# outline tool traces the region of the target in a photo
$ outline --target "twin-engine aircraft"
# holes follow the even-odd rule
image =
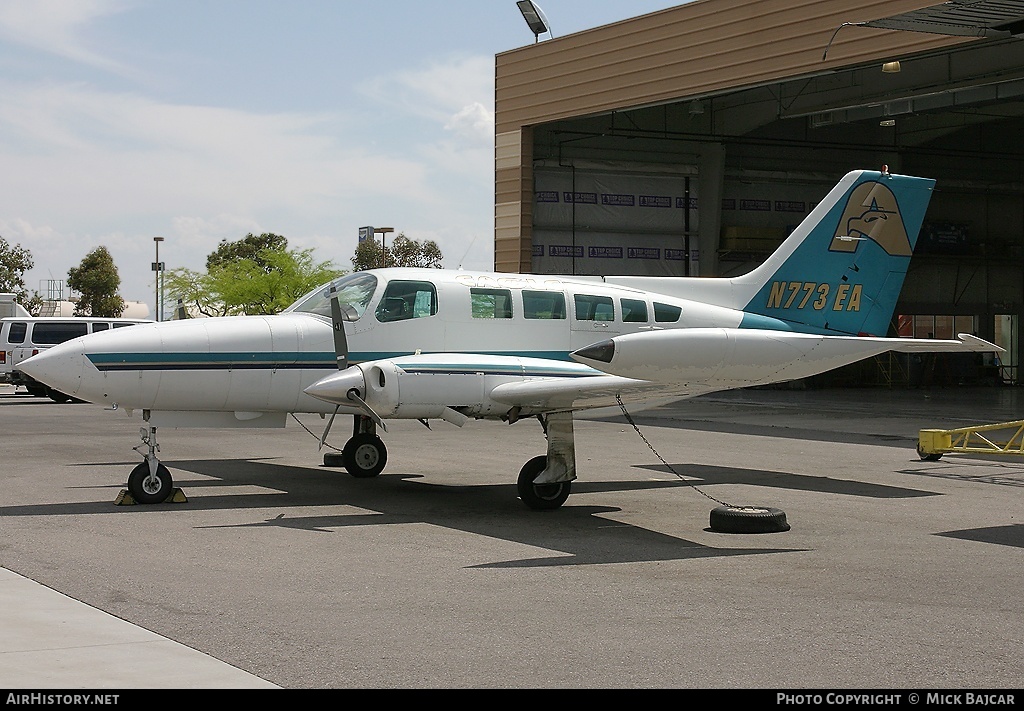
[[[885,338],[935,181],[891,174],[884,169],[848,173],[760,267],[737,278],[576,277],[398,268],[353,272],[309,293],[279,315],[230,317],[163,322],[85,336],[55,347],[24,362],[21,369],[48,386],[83,400],[142,414],[143,461],[129,474],[128,489],[138,503],[166,501],[174,486],[169,471],[157,458],[156,427],[284,427],[287,413],[320,413],[326,420],[321,447],[337,414],[353,416],[353,433],[341,452],[324,455],[325,465],[342,465],[355,477],[375,477],[385,468],[388,451],[378,433],[389,419],[443,420],[460,426],[470,419],[540,419],[547,441],[547,452],[526,462],[518,477],[518,496],[532,509],[556,509],[566,501],[577,472],[572,421],[577,412],[628,404],[634,410],[712,392],[805,378],[887,351],[999,351],[999,347],[964,333],[955,340]]]

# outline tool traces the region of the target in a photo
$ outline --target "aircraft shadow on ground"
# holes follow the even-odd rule
[[[986,543],[1002,545],[1020,548],[1024,548],[1024,524],[1010,524],[1010,525],[953,531],[935,534],[939,536]]]
[[[895,498],[909,498],[941,495],[936,492],[833,478],[824,476],[814,476],[766,470],[682,463],[670,465],[674,471],[687,478],[686,482],[696,485],[743,484],[763,487],[884,499]],[[671,473],[664,465],[638,465],[642,468]]]
[[[574,505],[572,500],[555,512],[530,511],[517,498],[515,484],[455,486],[420,481],[422,474],[384,474],[368,480],[352,477],[343,470],[320,467],[297,467],[264,460],[228,460],[196,460],[165,462],[188,497],[187,504],[116,506],[111,501],[0,507],[0,516],[78,515],[85,514],[143,514],[148,511],[196,511],[286,508],[290,511],[260,521],[203,528],[247,528],[284,527],[318,533],[333,533],[346,527],[425,523],[561,553],[542,557],[485,563],[471,567],[492,568],[557,566],[659,561],[799,551],[784,546],[784,534],[736,535],[723,533],[723,547],[713,547],[602,517],[622,510],[615,507]],[[675,481],[574,482],[574,493],[664,489],[686,485]],[[347,506],[367,511],[311,516],[295,515],[294,510],[304,507]],[[216,488],[247,486],[276,490],[270,492],[217,494]],[[693,528],[707,530],[708,519],[704,515],[692,521]],[[189,484],[203,488],[203,495],[189,495]],[[189,479],[187,471],[212,478]],[[74,466],[108,466],[95,463]]]
[[[667,428],[715,433],[758,436],[817,442],[856,444],[895,447],[907,450],[913,454],[917,439],[909,436],[891,434],[869,434],[853,432],[820,430],[772,424],[762,425],[715,421],[691,420],[669,417],[645,416],[641,414],[632,416],[638,426]],[[598,421],[620,424],[624,422],[621,417],[614,416],[603,418],[594,418]]]

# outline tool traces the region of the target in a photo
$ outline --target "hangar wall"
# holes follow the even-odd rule
[[[729,89],[754,86],[792,76],[820,74],[836,67],[892,57],[895,46],[904,54],[948,46],[964,39],[851,27],[836,37],[825,61],[821,56],[833,33],[842,23],[864,21],[929,5],[921,0],[868,0],[856,4],[839,0],[696,0],[681,6],[502,53],[496,56],[495,129],[496,133],[495,268],[501,271],[528,271],[531,267],[533,128],[556,120],[679,101]]]
[[[1024,112],[1024,41],[994,42],[932,34],[840,26],[930,7],[920,0],[883,0],[856,3],[833,0],[697,0],[686,5],[499,54],[496,58],[495,270],[547,273],[733,275],[755,267],[849,169],[879,167],[936,178],[939,183],[901,299],[901,334],[942,336],[967,329],[1011,347],[1015,366],[1024,277],[1024,154],[1017,148]],[[902,74],[881,74],[881,64],[899,58]]]

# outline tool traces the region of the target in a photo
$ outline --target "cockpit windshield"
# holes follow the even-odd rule
[[[343,318],[348,321],[355,321],[363,315],[373,295],[377,285],[377,278],[368,272],[356,272],[340,278],[333,283],[336,288]],[[330,283],[317,289],[301,298],[284,311],[288,312],[307,312],[331,318]]]

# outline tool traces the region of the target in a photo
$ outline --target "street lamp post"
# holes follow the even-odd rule
[[[382,266],[386,268],[386,234],[394,231],[394,228],[390,227],[374,227],[374,234],[382,234]]]
[[[165,238],[158,236],[153,238],[155,245],[155,261],[152,266],[152,270],[155,274],[155,301],[156,321],[162,321],[162,276],[164,269],[164,265],[160,262],[159,255],[159,245]]]

